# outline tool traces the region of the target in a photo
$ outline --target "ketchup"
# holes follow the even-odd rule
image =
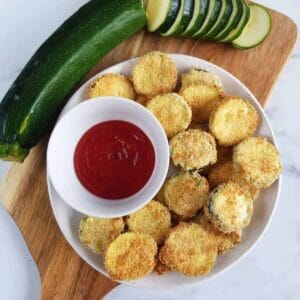
[[[114,120],[97,124],[88,130],[81,138],[76,148],[74,156],[74,163],[76,175],[83,186],[92,193],[103,198],[110,199],[120,199],[128,197],[138,192],[147,183],[153,172],[155,161],[155,155],[153,145],[145,133],[140,128],[133,124],[125,121]]]

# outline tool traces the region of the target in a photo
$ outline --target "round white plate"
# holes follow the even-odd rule
[[[195,284],[199,284],[220,274],[231,267],[247,254],[260,239],[267,228],[270,222],[276,207],[280,190],[281,178],[268,189],[262,191],[259,198],[255,202],[255,211],[250,226],[243,231],[242,243],[235,248],[224,255],[219,256],[216,264],[211,272],[205,276],[197,277],[187,277],[175,272],[168,272],[163,276],[159,276],[154,273],[136,281],[126,282],[126,283],[142,288],[168,288]],[[237,95],[250,101],[256,108],[261,118],[261,122],[256,134],[267,138],[276,145],[275,137],[265,114],[262,108],[252,93],[237,79],[232,75],[223,69],[213,64],[198,58],[184,55],[172,54],[171,57],[175,63],[180,73],[185,72],[195,67],[205,69],[216,74],[221,78],[226,94],[231,95]],[[95,269],[107,276],[101,257],[92,253],[81,245],[78,236],[78,229],[79,221],[83,216],[67,205],[58,195],[47,176],[50,201],[52,206],[53,212],[60,228],[66,239],[78,255]],[[108,73],[121,73],[129,76],[136,59],[132,59],[118,64],[105,70],[97,75],[81,86],[68,102],[61,113],[60,117],[86,98],[85,95],[86,88],[93,79],[101,74]]]

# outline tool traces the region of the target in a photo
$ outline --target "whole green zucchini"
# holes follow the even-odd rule
[[[96,63],[100,59],[121,42],[146,25],[147,19],[141,0],[91,0],[67,20],[46,40],[29,61],[8,91],[0,105],[0,159],[22,162],[29,152],[30,148],[37,144],[44,135],[65,102],[66,97],[71,90]]]

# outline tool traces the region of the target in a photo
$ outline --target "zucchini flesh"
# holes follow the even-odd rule
[[[160,33],[165,32],[171,27],[173,23],[176,18],[179,8],[180,0],[149,0],[146,9],[148,21],[148,25],[147,27],[148,31],[152,32],[156,32]]]
[[[215,23],[211,29],[202,37],[208,39],[209,39],[213,37],[219,33],[226,25],[231,14],[232,10],[232,4],[231,0],[222,0],[222,7],[218,17]]]
[[[185,30],[189,23],[192,17],[193,13],[194,4],[194,0],[181,0],[179,11],[178,10],[177,16],[174,22],[167,32],[162,33],[161,35],[164,36],[179,36]]]
[[[205,19],[202,25],[199,29],[199,30],[194,33],[192,37],[195,38],[202,38],[212,27],[215,23],[219,15],[222,5],[222,0],[210,0],[209,3],[208,11]]]
[[[30,150],[44,135],[65,102],[66,97],[71,90],[96,63],[101,58],[121,42],[146,25],[147,19],[141,0],[91,0],[60,26],[46,42],[40,47],[27,64],[8,91],[0,105],[0,158],[22,162]]]
[[[182,36],[191,36],[200,28],[204,21],[207,13],[208,8],[209,0],[195,0],[194,3],[194,9],[192,18],[186,29],[181,35]]]
[[[227,23],[223,30],[216,35],[213,39],[219,41],[220,41],[228,35],[233,29],[237,27],[243,14],[243,0],[232,0],[233,9],[230,17],[229,18]]]
[[[240,36],[232,42],[234,47],[242,49],[246,49],[254,47],[263,42],[269,33],[271,29],[272,23],[272,18],[270,14],[266,8],[260,5],[253,3],[249,4],[250,12],[250,17],[248,22],[244,28]]]

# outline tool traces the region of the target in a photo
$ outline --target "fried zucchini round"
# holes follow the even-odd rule
[[[223,92],[223,88],[222,83],[220,79],[216,74],[209,72],[205,70],[198,69],[194,68],[196,69],[193,69],[187,73],[182,74],[181,81],[182,87],[186,87],[190,85],[193,85],[201,83],[210,86],[214,86],[218,88],[220,92]]]
[[[212,111],[218,104],[223,97],[223,95],[216,86],[211,86],[201,83],[197,83],[199,84],[194,84],[183,87],[179,90],[179,94],[185,99],[190,106],[192,110],[192,121],[197,122],[204,123],[209,121],[209,118]]]
[[[214,164],[217,160],[217,156],[216,145],[214,137],[210,134],[206,132],[195,129],[189,129],[189,130],[181,132],[172,138],[170,142],[170,154],[174,164],[178,166],[187,171],[199,170],[210,165]]]
[[[127,77],[123,75],[119,74],[109,73],[110,74],[105,74],[99,77],[93,81],[90,85],[88,89],[88,98],[93,98],[103,96],[115,96],[122,97],[134,100],[136,99],[136,93],[134,89],[132,81]]]
[[[166,238],[171,227],[171,218],[169,210],[162,204],[156,201],[150,201],[147,205],[135,212],[129,215],[126,221],[129,231],[139,233],[148,234],[154,238],[158,245],[162,244]]]
[[[205,206],[208,200],[209,196],[209,185],[205,177],[203,177],[196,173],[192,174],[188,172],[182,172],[175,176],[174,176],[167,181],[165,186],[164,193],[166,203],[170,210],[181,216],[185,218],[190,218],[196,215],[197,211]]]
[[[174,136],[178,133],[186,129],[190,125],[192,114],[191,109],[184,99],[176,93],[169,93],[167,94],[163,94],[156,96],[150,100],[147,104],[147,108],[153,113],[160,122],[164,129],[168,138],[170,138]]]
[[[145,106],[146,106],[147,102],[148,103],[149,100],[150,99],[145,96],[141,94],[139,94],[138,96],[137,94],[136,101],[137,102],[142,105]]]
[[[253,212],[253,202],[251,198],[244,192],[238,184],[230,181],[230,182],[219,185],[218,187],[211,192],[207,207],[204,208],[204,212],[216,227],[225,233],[229,233],[234,232],[240,230],[249,225]]]
[[[99,218],[87,216],[80,221],[79,230],[79,237],[81,242],[85,247],[90,249],[95,253],[103,255],[103,254],[109,243],[113,241],[117,236],[121,234],[125,227],[125,223],[122,218],[109,219],[107,218]]]
[[[241,230],[233,232],[228,234],[224,233],[217,228],[213,224],[205,214],[201,214],[201,216],[200,217],[196,219],[196,224],[197,223],[209,234],[209,238],[217,245],[218,250],[218,254],[222,254],[233,248],[239,243],[241,242],[241,238],[242,232]]]
[[[248,194],[248,195],[252,200],[256,200],[258,198],[259,194],[259,189],[256,188],[243,179],[238,176],[235,176],[234,172],[233,161],[229,161],[222,163],[218,163],[211,167],[210,173],[209,173],[208,177],[208,181],[211,189],[212,189],[223,183],[226,183],[230,181],[233,181],[239,185],[242,189],[244,193]]]
[[[238,97],[229,97],[219,103],[219,104],[212,112],[209,119],[209,127],[211,132],[217,140],[219,144],[225,146],[229,146],[234,145],[240,142],[246,138],[253,135],[258,125],[259,117],[254,107],[246,100],[242,99]]]
[[[112,280],[132,280],[141,278],[153,271],[156,264],[157,245],[154,239],[149,235],[142,234],[138,233],[128,232],[120,235],[110,244],[105,253],[104,260],[104,265]]]
[[[142,94],[150,98],[163,93],[167,93],[172,92],[176,85],[177,81],[178,72],[176,66],[168,55],[164,53],[158,51],[154,51],[147,54],[140,58],[134,67],[133,66],[132,75],[133,83],[136,91],[140,94]]]
[[[244,179],[248,182],[255,187],[259,189],[268,187],[277,180],[281,173],[281,169],[280,156],[279,152],[273,144],[269,143],[267,139],[262,137],[250,137],[234,147],[233,159],[234,167],[234,171],[236,175]]]
[[[192,223],[184,223],[182,222],[170,231],[169,236],[165,242],[159,253],[159,257],[160,261],[172,270],[181,272],[188,276],[198,276],[203,275],[209,272],[215,264],[217,256],[217,245],[211,241],[208,234],[200,225]]]

